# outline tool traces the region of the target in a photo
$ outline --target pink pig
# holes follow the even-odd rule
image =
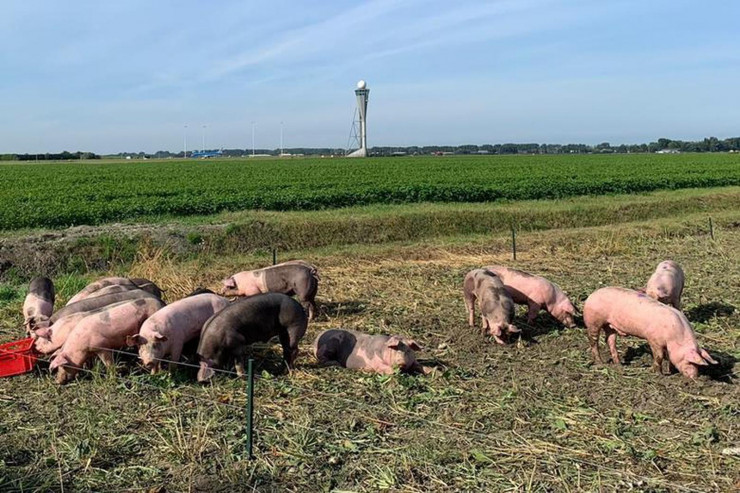
[[[37,328],[46,327],[50,324],[49,319],[53,312],[55,297],[55,289],[52,281],[45,277],[39,277],[33,279],[30,284],[28,293],[24,301],[23,309],[24,319],[24,325],[28,334],[35,338],[36,337],[34,332]]]
[[[289,296],[296,295],[308,315],[309,321],[313,318],[316,307],[315,298],[320,278],[316,267],[309,263],[301,260],[293,260],[265,268],[239,272],[222,281],[222,295],[227,296],[243,296],[247,297],[270,292],[285,294]]]
[[[488,331],[497,343],[506,344],[500,337],[506,333],[517,333],[522,332],[511,323],[515,313],[514,304],[500,278],[495,274],[485,269],[475,269],[468,272],[464,278],[463,287],[464,300],[468,311],[468,322],[471,328],[475,326],[475,303],[477,299],[481,313],[481,333]]]
[[[141,278],[107,277],[93,282],[88,285],[69,300],[67,305],[81,301],[89,298],[102,296],[115,293],[140,289],[154,295],[158,298],[162,299],[162,290],[150,280]]]
[[[645,291],[648,296],[661,302],[672,306],[677,309],[681,310],[681,304],[680,300],[684,286],[685,275],[682,269],[677,263],[671,260],[667,260],[660,263],[653,274],[648,281]]]
[[[61,349],[51,362],[49,367],[50,371],[57,369],[57,383],[64,384],[71,380],[88,360],[96,355],[109,367],[115,364],[112,353],[105,349],[119,349],[125,347],[127,337],[136,334],[146,319],[164,306],[163,302],[155,298],[144,298],[122,303],[85,317],[74,327]]]
[[[642,293],[628,289],[616,287],[606,287],[596,291],[589,296],[584,305],[584,318],[593,358],[596,363],[602,363],[598,345],[600,332],[604,330],[612,359],[615,364],[620,364],[616,343],[617,334],[622,336],[631,335],[647,340],[650,345],[654,360],[653,369],[662,374],[662,363],[666,355],[673,366],[684,375],[693,379],[698,375],[698,366],[705,366],[709,363],[718,364],[707,352],[699,347],[689,321],[679,310],[659,302]]]
[[[555,318],[569,328],[575,327],[575,320],[576,308],[558,285],[544,278],[516,269],[494,265],[483,268],[494,273],[500,277],[507,291],[515,303],[528,305],[527,322],[533,324],[537,315],[541,309],[545,309]]]
[[[81,320],[92,314],[101,312],[126,302],[124,301],[105,306],[105,307],[83,312],[78,312],[66,315],[58,319],[49,327],[40,328],[35,331],[36,337],[34,344],[34,348],[39,352],[43,354],[52,354],[58,349],[62,347],[67,338],[71,332]]]
[[[184,298],[165,307],[158,311],[144,322],[138,335],[128,336],[127,341],[128,346],[139,346],[139,356],[144,366],[150,369],[153,374],[160,370],[160,360],[167,358],[175,362],[179,361],[184,344],[193,339],[199,337],[204,324],[209,318],[229,305],[229,300],[214,294],[205,293]]]
[[[331,329],[320,333],[313,344],[314,354],[320,364],[341,366],[346,368],[367,370],[385,374],[393,374],[395,367],[405,372],[416,373],[424,373],[424,369],[416,359],[414,352],[422,349],[413,339],[400,336],[372,335],[349,330]]]
[[[127,278],[123,277],[109,277],[100,279],[89,284],[67,301],[67,305],[77,302],[90,297],[99,290],[112,286],[120,286],[132,289],[137,289],[137,286]]]

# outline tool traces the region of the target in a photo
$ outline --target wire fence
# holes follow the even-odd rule
[[[298,385],[285,379],[263,378],[255,376],[260,385],[271,384],[278,384],[293,391],[330,398],[352,406],[355,416],[363,420],[390,425],[397,425],[385,420],[380,420],[366,415],[363,411],[369,408],[385,413],[389,412],[398,417],[412,420],[448,432],[454,432],[457,437],[466,436],[470,439],[474,439],[478,445],[490,447],[492,451],[499,449],[504,445],[521,451],[532,443],[511,429],[507,431],[498,430],[486,431],[474,430],[427,418],[417,413],[397,407],[382,406],[352,399],[333,393]],[[626,477],[645,482],[652,482],[677,491],[696,492],[703,491],[658,477],[649,477],[633,472],[628,469],[620,469],[584,458],[585,452],[568,448],[539,438],[537,443],[546,448],[558,451],[564,460],[592,468],[597,471],[604,471],[619,477]],[[187,386],[165,387],[113,373],[113,377],[125,385],[143,387],[157,392],[178,389],[178,396],[214,406],[222,406],[248,413],[250,388],[245,389],[243,406],[181,391]],[[300,423],[293,420],[284,420],[288,425],[318,434],[333,440],[337,439],[331,431]],[[200,368],[200,365],[163,358],[152,358],[156,361],[186,368]],[[96,350],[125,355],[131,357],[137,354],[119,349],[103,348],[90,348]],[[60,366],[96,376],[96,370],[64,364]],[[217,373],[239,378],[247,377],[232,371],[218,368],[212,368]],[[438,468],[439,464],[414,457],[414,461]],[[54,359],[35,356],[38,361],[49,363]],[[250,435],[254,432],[250,422],[245,433]],[[728,372],[725,376],[738,376],[740,372]],[[253,458],[251,448],[251,439],[249,443],[248,457]],[[445,435],[439,440],[450,440],[449,435]],[[629,468],[629,464],[623,463],[624,468]],[[0,349],[0,353],[9,353]]]

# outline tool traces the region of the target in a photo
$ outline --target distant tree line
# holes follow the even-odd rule
[[[471,144],[452,146],[392,146],[370,148],[370,155],[375,156],[471,154],[567,154],[620,153],[689,152],[740,152],[740,136],[721,140],[715,137],[709,137],[699,141],[684,141],[661,138],[654,142],[639,144],[628,144],[612,145],[607,141],[594,146],[583,144],[510,143],[477,145]],[[101,159],[101,156],[91,152],[65,152],[59,153],[17,154],[0,154],[0,161],[32,161]],[[157,151],[156,153],[134,152],[125,152],[102,156],[108,158],[135,159],[158,159],[192,157],[189,150],[186,156],[183,152]],[[339,148],[286,148],[281,151],[285,154],[299,156],[343,156],[347,150]],[[222,157],[245,157],[253,154],[279,156],[281,149],[221,149]]]
[[[443,154],[561,154],[584,153],[652,153],[662,151],[685,152],[726,152],[731,151],[740,152],[740,137],[731,138],[720,140],[715,137],[709,137],[699,141],[684,141],[661,138],[654,142],[639,144],[628,144],[612,145],[607,141],[594,146],[583,144],[558,144],[514,143],[477,145],[473,144],[454,146],[422,146],[394,147],[374,147],[370,149],[371,154],[385,156],[404,154],[416,155]]]
[[[511,143],[478,145],[472,144],[453,146],[391,146],[370,148],[370,155],[375,156],[469,154],[574,154],[613,153],[652,153],[661,151],[670,152],[726,152],[731,151],[740,152],[740,137],[729,138],[722,140],[715,137],[709,137],[699,141],[684,141],[661,138],[654,142],[639,144],[628,144],[612,145],[607,141],[594,146],[585,144],[565,144]],[[282,153],[292,155],[321,156],[343,156],[347,150],[339,148],[285,148]],[[245,157],[253,154],[279,156],[281,149],[240,149],[221,149],[223,157]],[[153,158],[183,158],[183,152],[158,151],[152,154],[142,153],[120,153],[106,157],[142,159]],[[188,150],[187,157],[192,155]]]
[[[59,153],[49,153],[27,154],[0,154],[0,161],[46,161],[73,160],[100,159],[100,156],[91,152],[84,152],[78,151],[73,153],[66,151]]]

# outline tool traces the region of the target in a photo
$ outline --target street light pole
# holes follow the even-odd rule
[[[183,157],[186,158],[187,158],[187,130],[188,126],[186,123],[184,126],[184,152]]]
[[[255,128],[256,122],[252,121],[252,157],[256,156],[255,155]]]

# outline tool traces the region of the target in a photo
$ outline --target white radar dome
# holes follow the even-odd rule
[[[366,87],[366,83],[364,80],[360,80],[357,84],[357,88],[360,89],[365,89]]]

